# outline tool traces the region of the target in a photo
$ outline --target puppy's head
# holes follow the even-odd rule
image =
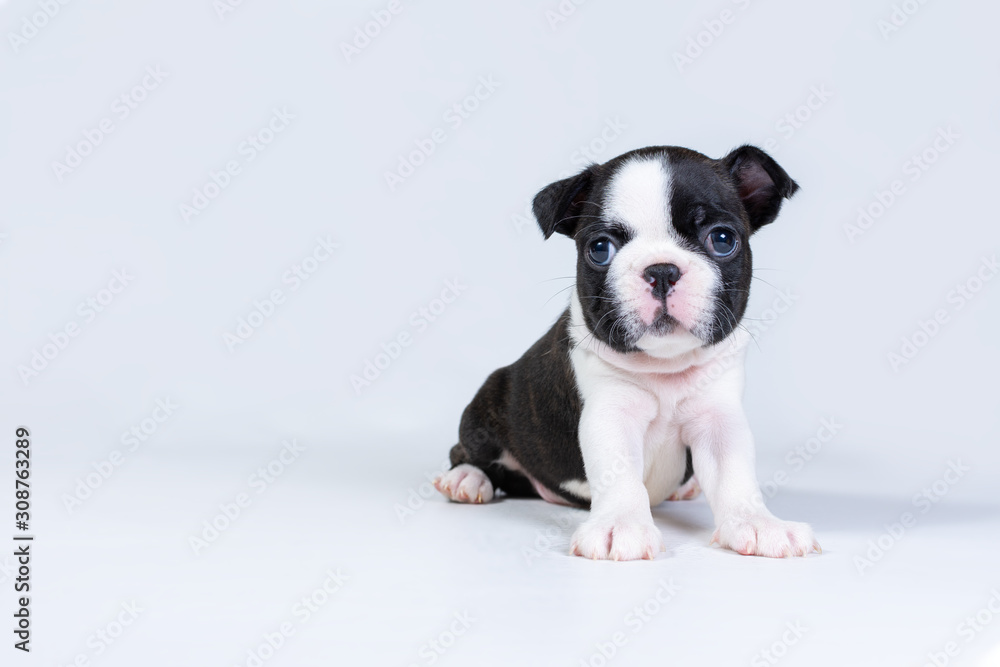
[[[546,239],[557,232],[575,239],[578,250],[576,289],[585,323],[592,334],[618,352],[644,351],[654,356],[669,356],[685,349],[722,342],[737,326],[747,306],[752,270],[749,238],[754,232],[775,219],[785,198],[791,197],[799,187],[775,161],[755,146],[742,146],[718,161],[679,147],[652,147],[630,152],[544,188],[534,199],[533,210]]]

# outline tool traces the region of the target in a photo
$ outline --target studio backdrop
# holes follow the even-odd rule
[[[647,665],[997,665],[1000,658],[999,518],[1000,236],[996,198],[1000,145],[998,6],[973,0],[812,3],[772,0],[434,2],[385,0],[350,3],[186,0],[172,3],[11,0],[0,3],[6,45],[0,51],[0,463],[0,580],[4,665]],[[710,545],[713,516],[704,497],[652,509],[667,550],[652,561],[610,563],[569,556],[570,538],[588,512],[534,500],[502,499],[480,507],[447,502],[431,485],[457,440],[461,413],[490,372],[517,359],[567,308],[575,283],[577,247],[562,235],[544,241],[530,203],[543,186],[644,146],[683,146],[717,159],[744,143],[762,148],[802,187],[754,238],[745,399],[765,501],[782,518],[811,523],[824,553],[784,560],[746,557]]]

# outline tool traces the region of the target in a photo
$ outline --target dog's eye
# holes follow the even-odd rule
[[[708,235],[706,239],[706,248],[713,254],[718,257],[727,257],[734,254],[739,244],[739,238],[732,230],[720,227],[712,230]]]
[[[601,237],[591,242],[589,249],[589,256],[591,261],[598,266],[607,266],[611,261],[615,254],[617,249],[613,242],[607,237]]]

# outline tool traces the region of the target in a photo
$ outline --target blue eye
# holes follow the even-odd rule
[[[706,246],[711,253],[718,257],[727,257],[735,253],[739,244],[739,238],[732,230],[725,228],[716,228],[710,232],[706,240]]]
[[[615,254],[617,249],[612,241],[606,237],[601,237],[591,242],[589,249],[589,256],[591,261],[598,266],[607,266],[611,261]]]

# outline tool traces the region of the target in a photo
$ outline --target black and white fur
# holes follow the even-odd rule
[[[654,557],[663,547],[662,536],[653,523],[650,508],[669,498],[691,497],[701,484],[717,524],[712,541],[741,553],[775,557],[802,556],[818,548],[809,525],[778,520],[764,507],[754,469],[754,441],[741,405],[748,334],[738,326],[747,306],[752,270],[749,236],[775,219],[782,205],[799,187],[777,163],[757,147],[742,146],[718,161],[680,147],[651,147],[634,151],[545,187],[534,199],[533,210],[546,239],[557,232],[575,239],[578,255],[576,283],[570,306],[547,333],[517,361],[492,373],[464,412],[450,458],[453,467],[434,482],[441,493],[459,502],[489,502],[498,489],[512,496],[539,496],[549,501],[590,507],[590,516],[573,535],[571,553],[590,558],[624,560]]]

